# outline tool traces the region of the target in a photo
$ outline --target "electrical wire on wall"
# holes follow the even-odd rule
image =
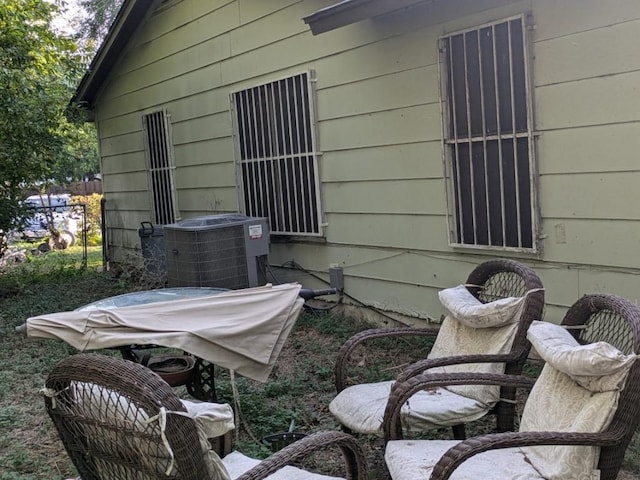
[[[337,302],[326,306],[309,305],[306,301],[304,307],[307,311],[314,313],[323,313],[331,310],[337,306],[342,303],[343,295],[343,290],[338,290],[339,297]],[[282,265],[283,268],[292,268],[302,272],[326,284],[327,285],[331,286],[330,282],[329,282],[320,276],[306,269],[299,264],[293,260],[289,260]]]
[[[300,294],[301,297],[305,299],[304,308],[307,311],[317,313],[325,312],[334,308],[341,303],[342,299],[341,290],[334,289],[328,290],[315,290],[302,288]],[[320,296],[334,294],[337,293],[341,295],[338,302],[322,307],[309,304],[307,300]],[[278,285],[282,283],[269,263],[265,261],[265,265],[261,265],[261,275],[266,279],[270,279],[272,283],[274,283]],[[328,283],[318,276],[315,276],[324,282]]]
[[[409,326],[409,325],[402,321],[389,315],[385,312],[373,306],[366,303],[341,289],[339,293],[340,296],[338,302],[327,307],[322,307],[318,308],[310,306],[305,303],[305,308],[309,308],[311,310],[309,311],[322,312],[330,310],[342,303],[344,296],[355,302],[361,306],[370,310],[381,316],[394,322]],[[330,282],[313,272],[305,268],[294,260],[290,260],[280,265],[274,265],[268,264],[269,271],[272,272],[272,267],[295,269],[304,273],[330,286]]]
[[[274,283],[278,285],[282,284],[282,283],[277,276],[274,271],[271,264],[267,261],[264,266],[266,269],[262,272],[264,276],[264,278],[268,278],[270,276],[273,282]]]

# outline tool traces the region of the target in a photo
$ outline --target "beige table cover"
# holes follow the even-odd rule
[[[283,346],[302,308],[304,300],[297,295],[301,285],[291,283],[228,291],[217,295],[160,302],[128,307],[54,313],[32,317],[26,321],[26,334],[30,337],[59,339],[82,351],[110,348],[131,345],[155,345],[179,349],[258,381],[266,381]]]

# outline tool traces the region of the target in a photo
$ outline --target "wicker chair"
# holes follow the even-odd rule
[[[567,344],[553,340],[546,342],[550,346],[542,357],[547,361],[538,380],[512,375],[485,375],[453,374],[419,375],[395,386],[385,413],[386,464],[394,480],[429,478],[433,480],[484,478],[488,480],[516,478],[539,479],[588,479],[614,480],[618,475],[625,453],[640,420],[640,361],[636,361],[640,352],[640,308],[627,300],[613,295],[595,294],[585,296],[572,305],[561,323],[570,334],[561,328],[544,322],[535,322],[529,334],[538,350],[547,349],[541,341],[535,339],[534,331],[540,328],[560,331],[576,347],[564,348]],[[414,393],[426,388],[470,383],[501,385],[532,390],[524,407],[520,431],[477,436],[461,442],[436,440],[404,441],[399,411],[401,407]],[[576,362],[576,350],[591,355],[591,351],[597,352],[598,362]],[[604,358],[616,363],[616,371],[605,372],[598,364]],[[559,350],[574,362],[570,368],[554,354]],[[591,377],[575,370],[581,366],[592,370]],[[519,475],[505,473],[503,467],[508,470],[519,471]],[[562,471],[571,470],[552,475],[547,471]],[[525,476],[519,469],[532,470]],[[624,358],[624,368],[618,368]],[[609,353],[603,356],[601,348]]]
[[[504,364],[504,374],[520,374],[530,348],[525,335],[531,322],[542,317],[544,302],[544,293],[540,279],[531,269],[518,262],[506,259],[494,259],[478,265],[467,278],[466,287],[483,305],[509,297],[526,297],[511,345],[506,344],[501,353],[490,354],[486,351],[471,353],[463,348],[455,349],[451,356],[421,360],[405,368],[395,380],[401,382],[430,368],[483,362]],[[357,348],[371,340],[381,338],[416,336],[438,337],[439,328],[403,328],[380,328],[363,331],[350,338],[340,349],[335,367],[335,382],[338,395],[330,404],[331,411],[347,433],[355,432],[382,436],[382,420],[384,410],[393,381],[353,385],[348,385],[350,360]],[[476,419],[484,415],[490,410],[497,415],[497,431],[513,430],[515,390],[506,385],[499,393],[500,401],[492,407],[484,405],[472,405],[472,412]],[[427,429],[439,425],[451,426],[454,438],[465,439],[465,421],[469,421],[468,409],[464,414],[447,400],[436,407],[449,409],[452,418],[447,418],[447,423],[440,423],[436,420],[430,420],[427,425],[411,425],[414,431]],[[402,413],[417,418],[415,404],[414,411]],[[433,407],[426,405],[423,410],[431,414]],[[359,420],[363,417],[367,418],[363,423]]]
[[[299,464],[310,454],[324,449],[332,453],[342,452],[345,478],[363,480],[367,477],[366,464],[362,450],[352,437],[342,432],[318,432],[291,444],[260,463],[233,451],[223,460],[209,449],[209,441],[201,427],[193,418],[168,384],[144,366],[122,359],[99,355],[82,354],[68,357],[58,364],[48,376],[44,390],[46,409],[58,431],[65,448],[83,480],[147,480],[154,479],[215,480],[233,478],[244,480],[270,478],[275,471],[277,479],[290,478],[309,479],[334,478],[312,473],[290,465]],[[221,456],[231,450],[227,444],[217,446]],[[242,456],[240,462],[229,465],[227,458]]]

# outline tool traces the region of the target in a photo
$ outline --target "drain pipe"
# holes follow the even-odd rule
[[[109,260],[107,252],[107,237],[106,214],[106,200],[103,195],[100,202],[101,222],[102,250],[103,271],[106,271]]]

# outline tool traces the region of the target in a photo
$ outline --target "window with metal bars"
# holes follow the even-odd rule
[[[174,165],[171,145],[169,116],[164,110],[143,115],[143,128],[145,139],[146,153],[148,165],[149,184],[154,218],[154,223],[161,225],[174,223],[176,219],[176,213],[175,190],[173,176]]]
[[[441,38],[444,129],[446,160],[447,194],[449,210],[450,242],[457,245],[527,251],[536,251],[537,222],[535,213],[534,168],[534,140],[531,90],[529,70],[526,15],[512,18],[451,34]]]
[[[242,204],[246,215],[268,218],[272,235],[321,236],[322,232],[316,145],[311,73],[306,72],[297,75],[232,93],[231,99],[234,122],[234,133]]]

